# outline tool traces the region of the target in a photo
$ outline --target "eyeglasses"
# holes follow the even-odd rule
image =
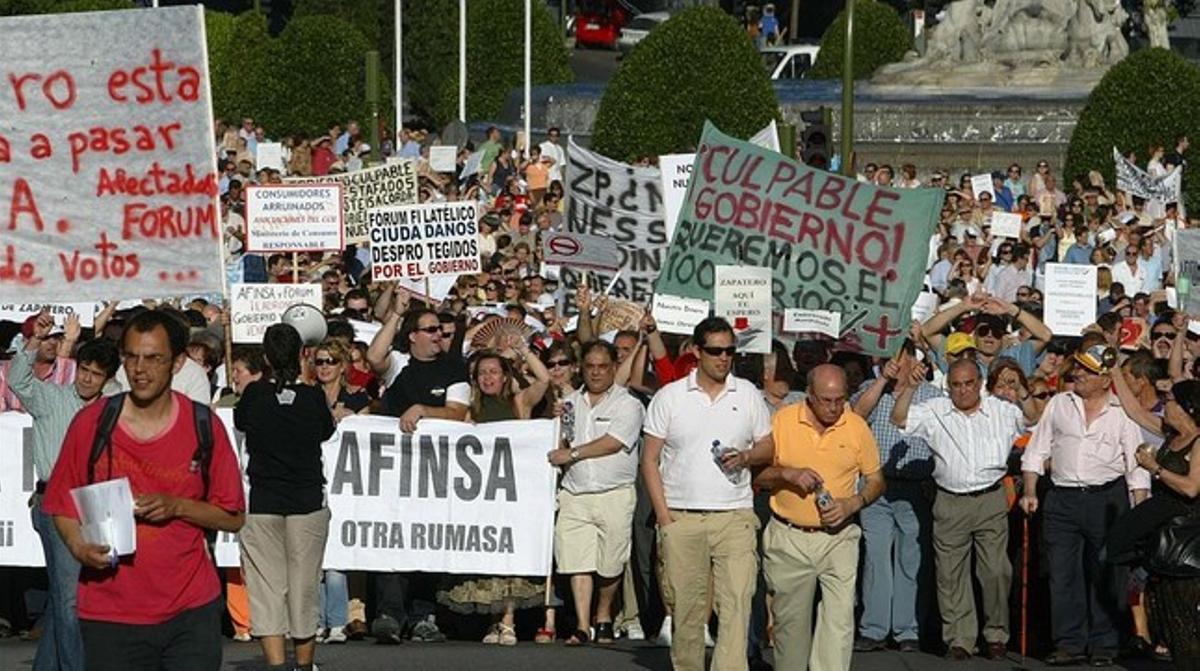
[[[416,328],[413,330],[425,333],[431,335],[441,335],[442,333],[441,327],[437,325],[432,326]]]
[[[571,361],[564,359],[547,362],[547,369],[563,368],[567,368],[571,366]]]
[[[122,357],[126,369],[143,366],[150,368],[157,368],[162,366],[171,360],[170,356],[162,354],[149,354],[141,355],[130,352],[123,352]]]
[[[336,359],[330,358],[315,358],[313,363],[317,366],[333,366],[339,363]]]
[[[737,350],[736,346],[723,347],[709,346],[705,346],[700,348],[705,353],[714,357],[718,357],[723,355],[731,357],[735,355]]]

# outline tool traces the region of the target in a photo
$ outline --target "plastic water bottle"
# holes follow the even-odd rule
[[[741,468],[729,470],[724,466],[723,458],[726,454],[737,452],[736,448],[728,447],[723,447],[719,439],[713,439],[711,448],[713,461],[731,483],[738,484],[741,478]]]
[[[834,502],[833,498],[829,492],[822,486],[815,492],[815,502],[819,510],[825,510],[831,507]]]
[[[563,413],[561,416],[561,432],[562,438],[570,444],[574,441],[575,435],[575,427],[574,406],[572,401],[563,401]]]

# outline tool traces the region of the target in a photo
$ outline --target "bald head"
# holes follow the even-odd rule
[[[845,409],[847,397],[847,378],[843,369],[833,364],[822,364],[811,370],[808,377],[807,404],[812,418],[825,427],[833,426],[840,420]]]

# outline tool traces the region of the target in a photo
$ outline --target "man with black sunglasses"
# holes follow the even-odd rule
[[[748,621],[758,573],[757,532],[759,522],[752,506],[751,478],[747,466],[769,463],[773,456],[770,411],[754,383],[731,375],[736,340],[731,325],[721,317],[709,317],[698,324],[693,331],[693,351],[700,365],[690,375],[661,388],[647,409],[641,469],[657,521],[664,565],[664,591],[673,595],[674,631],[670,653],[675,670],[700,671],[705,668],[705,630],[709,615],[709,578],[711,574],[714,604],[721,616],[713,663],[716,669],[747,669]]]

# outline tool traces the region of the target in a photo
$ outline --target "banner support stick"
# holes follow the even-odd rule
[[[292,276],[293,284],[300,284],[299,275],[299,257],[297,252],[292,252]]]

